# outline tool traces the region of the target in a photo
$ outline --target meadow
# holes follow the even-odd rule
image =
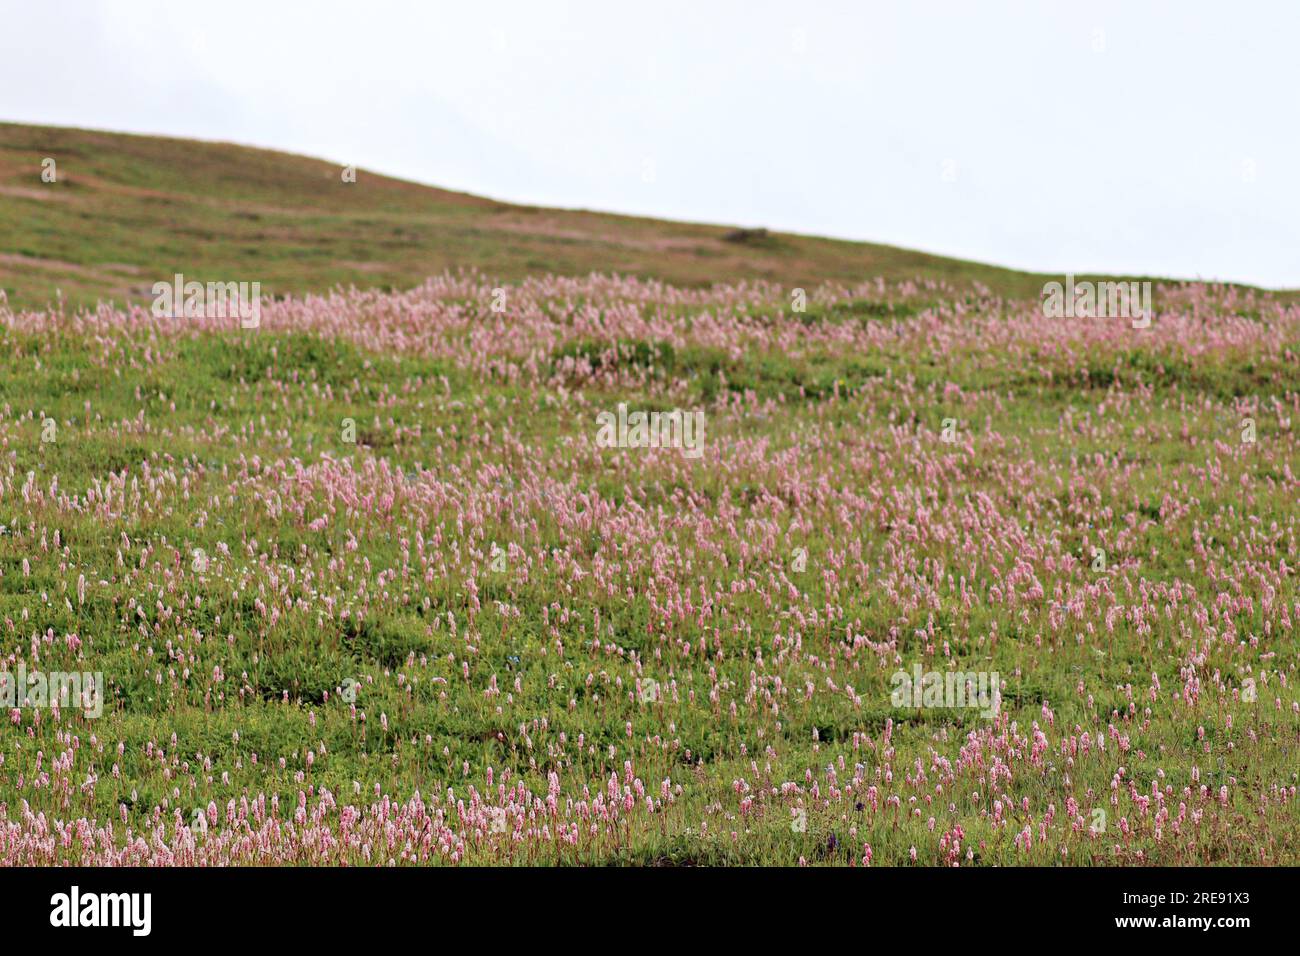
[[[1044,317],[1038,302],[936,278],[808,285],[804,309],[790,280],[685,285],[623,275],[520,277],[445,271],[405,291],[347,288],[267,299],[256,329],[219,317],[159,317],[141,305],[74,308],[0,302],[0,629],[5,670],[102,673],[103,707],[11,707],[0,737],[0,864],[1180,865],[1300,863],[1299,517],[1300,305],[1259,291],[1200,285],[1158,286],[1149,329],[1114,319]],[[598,443],[599,420],[623,403],[633,410],[703,412],[701,452]],[[996,676],[996,714],[927,694],[898,705],[898,672]]]

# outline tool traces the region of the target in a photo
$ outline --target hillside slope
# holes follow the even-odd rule
[[[588,212],[511,205],[360,171],[355,183],[342,183],[341,166],[321,160],[228,144],[50,127],[0,123],[0,284],[14,306],[44,306],[59,292],[73,304],[92,304],[99,298],[146,301],[153,283],[179,272],[204,281],[261,281],[264,295],[323,290],[337,284],[405,288],[443,270],[473,267],[505,280],[543,273],[621,272],[689,286],[765,277],[789,286],[831,281],[856,282],[870,277],[944,279],[960,286],[978,282],[1007,297],[1037,296],[1046,277],[887,246]],[[57,163],[57,181],[42,182],[42,162],[49,157]]]

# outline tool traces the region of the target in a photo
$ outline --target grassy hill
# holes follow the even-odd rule
[[[404,285],[456,265],[479,265],[488,277],[446,273],[407,292],[359,292],[270,304],[254,329],[219,314],[0,312],[0,866],[531,865],[1152,866],[1300,864],[1295,787],[1300,739],[1300,306],[1206,286],[1166,289],[1155,321],[1052,317],[1036,304],[932,288],[880,302],[871,289],[825,289],[796,314],[786,293],[793,282],[928,274],[1034,295],[1042,278],[867,245],[650,221],[515,207],[369,175],[345,186],[328,163],[231,146],[3,126],[0,147],[1,282],[20,303],[138,293],[173,272],[299,291],[341,282]],[[551,269],[644,272],[694,284],[766,273],[785,286],[688,290],[602,276],[541,278],[496,295],[496,277]],[[61,181],[41,184],[42,157],[56,158]]]
[[[474,267],[502,280],[543,273],[621,272],[695,286],[748,278],[767,278],[789,285],[871,278],[940,278],[963,286],[977,281],[1008,297],[1036,297],[1047,277],[881,245],[588,212],[512,205],[360,171],[356,183],[344,183],[337,164],[290,154],[227,144],[72,129],[0,123],[0,285],[15,306],[45,306],[59,290],[73,304],[93,304],[98,298],[147,301],[152,284],[179,271],[204,281],[261,281],[266,295],[322,290],[337,284],[406,288],[447,269]],[[42,182],[42,161],[48,157],[57,163],[57,182]]]

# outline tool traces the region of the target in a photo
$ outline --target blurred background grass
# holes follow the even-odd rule
[[[746,229],[501,203],[357,170],[356,183],[343,183],[341,166],[321,160],[229,144],[50,127],[0,123],[0,284],[14,307],[42,307],[61,295],[74,307],[102,300],[149,302],[152,284],[179,272],[199,281],[260,281],[265,295],[322,291],[339,284],[402,290],[446,269],[474,268],[507,282],[529,275],[617,272],[693,286],[766,278],[788,287],[874,279],[937,279],[965,288],[978,283],[1007,298],[1037,298],[1044,282],[1056,278],[880,245]],[[42,161],[56,160],[57,182],[42,182]]]

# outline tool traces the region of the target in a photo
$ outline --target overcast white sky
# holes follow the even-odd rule
[[[1045,272],[1091,270],[1236,280],[1278,287],[1300,287],[1300,4],[1289,2],[859,2],[486,2],[278,2],[274,0],[0,0],[0,119],[227,140],[310,154],[436,185],[518,201],[749,225],[875,241]]]

